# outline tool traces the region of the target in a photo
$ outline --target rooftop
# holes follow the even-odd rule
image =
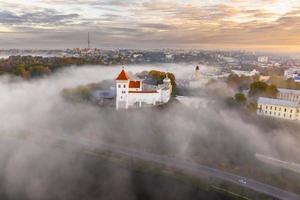
[[[140,88],[141,83],[140,85],[140,83],[142,82],[138,81],[130,81],[129,84],[129,88]]]
[[[278,88],[278,91],[281,93],[287,93],[296,95],[300,95],[300,90],[286,89],[282,88]]]
[[[259,97],[257,103],[260,104],[264,104],[275,105],[282,106],[293,107],[297,107],[299,105],[298,102],[295,102],[286,100],[276,99],[261,97]]]
[[[141,91],[129,91],[129,93],[159,93],[155,90],[151,91],[151,90],[146,91],[148,90],[145,90]]]
[[[116,79],[117,80],[129,80],[129,76],[128,75],[125,71],[124,69],[123,69]]]

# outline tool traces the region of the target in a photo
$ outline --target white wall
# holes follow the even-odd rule
[[[299,120],[299,108],[293,107],[282,106],[266,104],[258,104],[257,113],[257,114],[262,115],[279,118],[283,119],[294,120]]]

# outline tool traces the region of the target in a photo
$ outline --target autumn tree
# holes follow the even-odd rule
[[[244,105],[247,101],[247,99],[244,93],[236,93],[234,97],[235,101],[239,104],[243,104]]]
[[[264,96],[268,97],[275,98],[278,92],[277,87],[274,85],[268,85],[267,83],[260,81],[255,81],[257,82],[253,82],[250,86],[249,96],[253,97]]]

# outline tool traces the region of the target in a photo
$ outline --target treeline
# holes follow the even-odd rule
[[[160,84],[164,83],[163,82],[163,79],[166,78],[167,74],[171,82],[172,86],[172,92],[174,95],[176,88],[176,79],[174,74],[172,73],[167,72],[167,73],[161,71],[155,70],[151,70],[150,72],[149,70],[148,76],[155,80]]]
[[[31,56],[11,56],[6,59],[0,59],[0,75],[5,74],[11,74],[25,78],[23,79],[28,79],[48,75],[53,72],[64,67],[72,65],[76,65],[78,66],[88,64],[92,65],[125,64],[127,63],[122,56],[118,56],[113,58],[91,57],[53,57]]]
[[[277,87],[271,79],[268,83],[259,80],[259,76],[240,76],[233,74],[231,74],[226,80],[226,82],[228,86],[236,91],[236,94],[232,97],[228,98],[226,102],[230,107],[246,107],[251,111],[256,111],[257,103],[257,98],[259,97],[263,97],[276,98],[278,91]],[[283,80],[281,85],[284,86],[289,86],[285,84],[284,83],[290,82],[288,81]],[[288,87],[283,87],[286,88],[290,88]]]

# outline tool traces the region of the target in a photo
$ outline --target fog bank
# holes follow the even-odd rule
[[[29,81],[17,80],[12,81],[10,77],[4,76],[0,77],[0,123],[0,136],[25,137],[32,139],[34,143],[21,142],[17,146],[9,147],[4,147],[0,154],[0,170],[3,177],[6,190],[12,197],[20,192],[25,192],[29,199],[43,199],[50,193],[57,193],[60,199],[66,194],[62,191],[52,191],[48,188],[56,179],[51,177],[60,169],[60,174],[68,173],[75,176],[85,174],[85,170],[80,163],[86,161],[77,158],[76,154],[60,154],[60,150],[52,155],[52,149],[38,145],[48,141],[53,137],[62,138],[66,135],[74,139],[85,138],[101,142],[110,142],[157,153],[165,154],[216,166],[221,162],[226,166],[255,166],[255,153],[261,153],[276,156],[295,161],[299,161],[300,148],[300,139],[296,129],[288,128],[288,124],[282,123],[282,127],[269,128],[274,122],[267,122],[247,121],[236,111],[223,108],[221,104],[209,104],[219,100],[209,96],[201,96],[205,103],[192,99],[194,106],[188,103],[173,102],[165,108],[160,108],[124,111],[116,111],[112,108],[102,108],[86,103],[72,103],[65,100],[61,95],[62,89],[115,78],[118,74],[122,67],[92,66],[66,68],[48,77]],[[163,64],[162,67],[148,65],[144,66],[130,66],[125,69],[134,73],[154,69],[168,71],[175,74],[176,78],[185,78],[192,74],[195,66],[187,65]],[[122,192],[132,192],[129,183],[121,183]],[[75,186],[66,187],[73,192]],[[55,143],[50,143],[50,147],[56,148]],[[201,70],[205,71],[208,67],[202,66]],[[66,146],[67,151],[75,147]],[[112,182],[116,181],[116,177],[112,177]],[[124,176],[131,176],[126,172]],[[75,171],[69,170],[75,167]],[[39,174],[41,168],[43,173]]]

